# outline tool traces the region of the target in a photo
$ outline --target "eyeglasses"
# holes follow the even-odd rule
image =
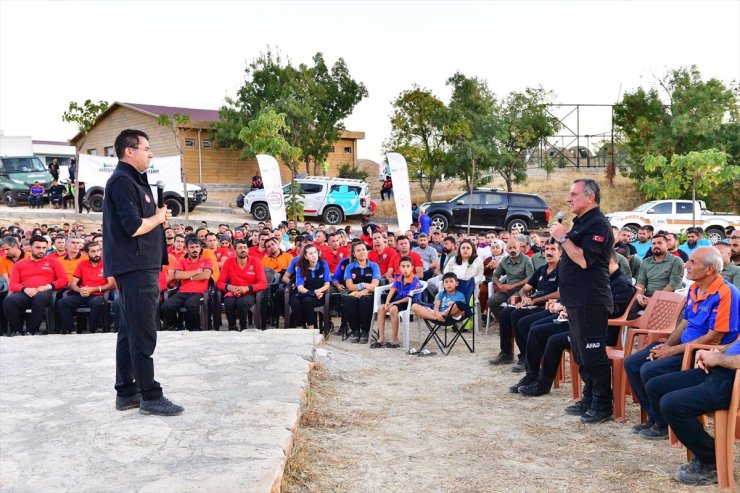
[[[132,148],[143,150],[148,153],[152,149],[149,147],[141,147],[135,146]]]

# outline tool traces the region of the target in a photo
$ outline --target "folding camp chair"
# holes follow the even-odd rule
[[[419,353],[421,353],[430,341],[434,340],[443,354],[448,355],[459,339],[462,340],[472,354],[475,349],[475,336],[478,331],[478,309],[477,292],[475,279],[460,280],[458,286],[458,291],[462,293],[469,302],[465,309],[461,319],[455,320],[448,317],[444,322],[429,320],[423,320],[429,329],[429,333],[419,348]],[[473,325],[471,345],[468,341],[464,334],[468,325]],[[438,333],[443,331],[443,337]],[[450,339],[448,331],[452,333]]]

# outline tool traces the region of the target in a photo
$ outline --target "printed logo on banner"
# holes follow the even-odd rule
[[[276,210],[280,209],[283,202],[283,194],[277,191],[273,191],[268,194],[267,198],[269,204],[272,209]]]

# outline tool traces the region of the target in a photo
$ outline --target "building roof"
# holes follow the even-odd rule
[[[218,121],[220,117],[218,110],[203,109],[154,105],[136,103],[114,102],[108,109],[97,117],[95,124],[96,125],[105,118],[117,108],[122,107],[148,115],[156,119],[161,115],[164,114],[170,117],[177,113],[190,116],[191,122],[187,128],[200,128],[205,129],[209,128],[212,123]],[[364,139],[365,135],[364,132],[342,130],[340,137],[347,139]],[[68,141],[70,145],[76,145],[76,143],[82,136],[81,132]]]

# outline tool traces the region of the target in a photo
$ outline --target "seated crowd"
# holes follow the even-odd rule
[[[512,371],[524,374],[509,390],[530,398],[550,393],[565,351],[570,347],[567,309],[559,303],[558,267],[563,251],[561,245],[546,234],[492,230],[478,235],[444,234],[427,223],[394,234],[384,225],[368,224],[358,236],[347,228],[305,223],[302,232],[292,220],[274,226],[267,220],[253,228],[247,223],[235,228],[221,223],[216,231],[177,224],[165,228],[169,261],[160,274],[162,330],[198,330],[217,328],[219,323],[201,314],[223,304],[228,330],[243,330],[253,323],[260,329],[279,325],[283,315],[285,327],[323,327],[328,335],[332,326],[326,315],[334,309],[341,321],[337,331],[354,342],[380,348],[399,348],[399,314],[407,310],[419,319],[454,324],[474,303],[457,290],[461,281],[472,281],[478,289],[479,316],[498,325],[500,353],[489,362],[497,366],[512,364]],[[635,434],[649,440],[667,439],[669,425],[696,458],[678,468],[675,479],[686,484],[717,482],[713,440],[694,417],[713,410],[727,408],[740,354],[740,231],[728,229],[728,242],[702,247],[702,232],[692,227],[681,246],[676,235],[644,227],[632,244],[627,231],[613,231],[614,247],[608,271],[613,304],[609,318],[637,319],[657,292],[686,290],[684,313],[667,339],[641,347],[626,358],[623,366],[631,391],[645,412],[647,420],[632,427]],[[75,224],[52,229],[42,224],[26,232],[17,224],[1,229],[0,282],[4,282],[2,328],[5,335],[41,334],[56,326],[58,333],[80,333],[77,312],[86,308],[89,331],[114,330],[118,324],[115,280],[102,274],[102,235]],[[697,353],[698,369],[681,371],[685,345],[691,343],[712,344],[717,351]],[[567,414],[585,416],[593,399],[589,381],[585,380],[581,400],[564,409]],[[619,327],[610,327],[605,344],[618,349],[625,341]],[[388,285],[387,294],[377,307],[374,291]],[[378,334],[372,341],[372,320],[376,310]],[[612,416],[608,413],[583,423],[601,422]],[[386,332],[385,314],[390,314],[390,338]]]

